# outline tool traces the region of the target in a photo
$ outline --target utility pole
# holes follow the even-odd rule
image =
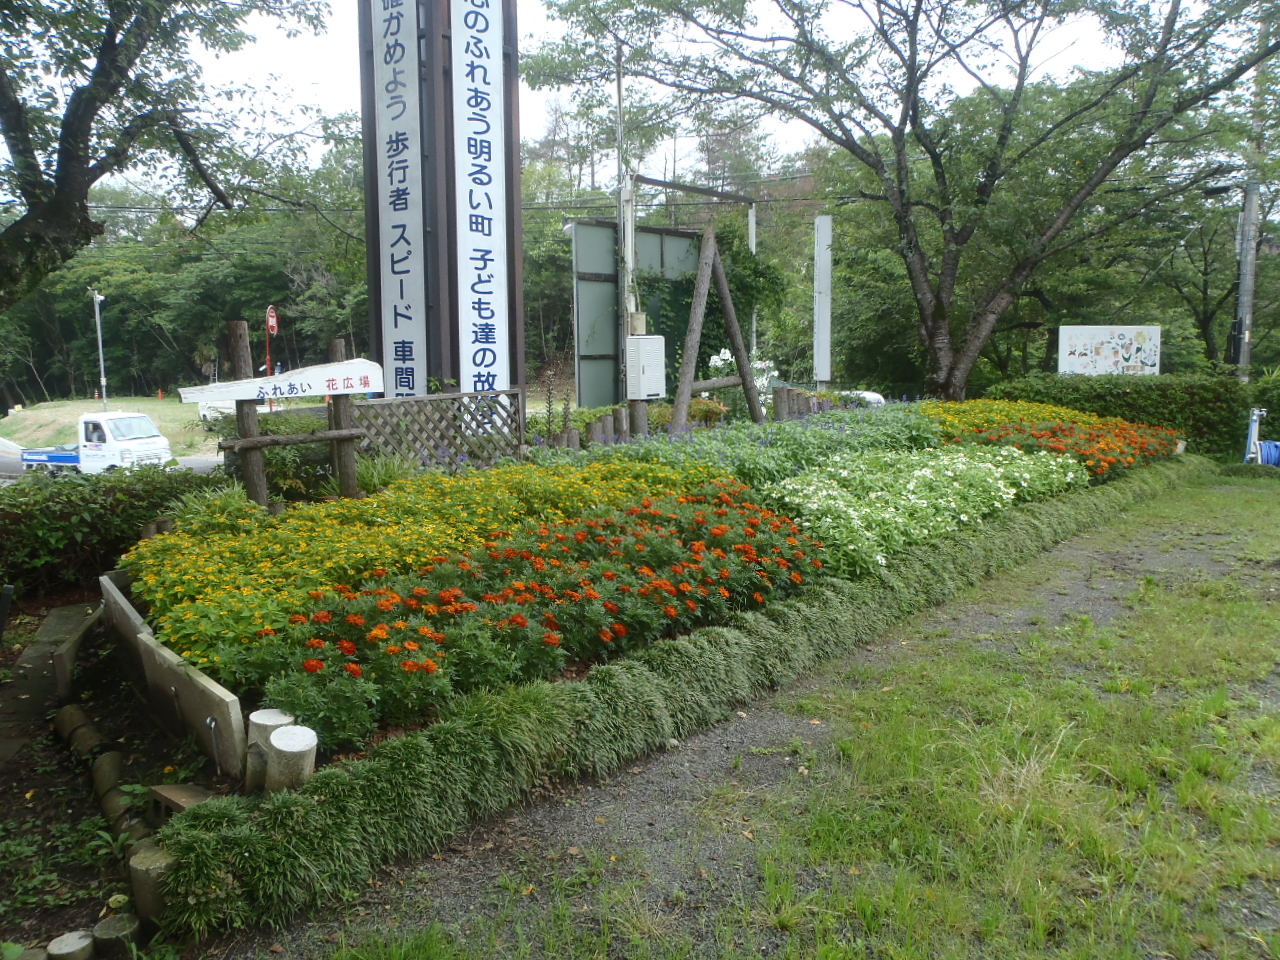
[[[99,294],[96,289],[90,288],[90,292],[93,297],[98,354],[100,370],[100,394],[104,411],[108,410],[107,392],[101,318],[100,309],[100,303],[106,298]]]
[[[1238,278],[1236,326],[1239,332],[1238,363],[1238,377],[1243,383],[1250,380],[1251,348],[1251,335],[1256,282],[1256,263],[1260,214],[1260,197],[1259,170],[1265,146],[1263,117],[1266,82],[1266,62],[1256,66],[1253,112],[1253,141],[1254,155],[1251,159],[1251,174],[1245,185],[1239,237],[1238,256],[1239,269]],[[1259,25],[1258,43],[1264,47],[1269,41],[1269,20],[1264,16]]]

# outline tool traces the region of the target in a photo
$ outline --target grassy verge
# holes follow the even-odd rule
[[[1106,526],[1100,546],[1121,544],[1156,526],[1172,572],[1144,579],[1116,618],[1102,625],[1084,616],[973,635],[918,622],[901,628],[868,653],[837,665],[779,705],[820,724],[826,736],[776,746],[791,762],[778,781],[756,786],[736,776],[708,785],[687,856],[708,869],[685,890],[662,885],[672,872],[641,847],[585,848],[550,867],[541,855],[518,861],[496,883],[473,892],[479,907],[464,925],[428,924],[429,903],[409,923],[426,927],[411,936],[361,943],[338,952],[341,960],[508,957],[893,957],[1243,958],[1280,956],[1280,862],[1275,802],[1280,745],[1276,667],[1280,641],[1271,601],[1280,585],[1273,534],[1280,510],[1267,482],[1235,480],[1152,500]],[[1034,609],[1042,593],[1068,585],[1075,574],[1032,560],[968,593],[972,604]],[[1175,553],[1191,544],[1212,566],[1176,569]]]

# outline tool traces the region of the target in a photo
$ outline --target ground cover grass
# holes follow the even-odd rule
[[[508,957],[963,957],[1272,957],[1280,955],[1279,862],[1275,799],[1280,747],[1276,667],[1280,643],[1271,603],[1280,584],[1273,532],[1280,515],[1272,483],[1241,479],[1181,488],[1106,524],[1094,541],[1101,547],[1146,537],[1154,574],[1138,581],[1120,616],[1103,624],[1082,613],[1036,626],[971,635],[914,622],[888,636],[876,651],[844,661],[777,704],[820,727],[824,736],[759,747],[790,761],[779,781],[754,789],[733,775],[707,784],[694,835],[685,843],[704,885],[697,893],[664,885],[674,871],[639,843],[580,848],[550,865],[539,850],[512,860],[496,882],[471,892],[479,908],[463,923],[430,923],[430,903],[401,918],[416,934],[362,940],[337,952],[340,960]],[[1028,563],[977,588],[965,598],[973,604],[1034,607],[1045,592],[1069,591],[1076,570],[1064,572],[1050,560]],[[1194,545],[1202,567],[1161,571],[1162,556]]]

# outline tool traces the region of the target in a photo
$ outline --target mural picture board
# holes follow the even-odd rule
[[[1060,326],[1058,369],[1059,374],[1103,375],[1108,374],[1158,374],[1160,365],[1161,326],[1088,326]]]

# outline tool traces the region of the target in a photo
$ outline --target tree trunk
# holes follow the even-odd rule
[[[104,231],[104,226],[90,219],[87,204],[55,196],[50,202],[35,205],[24,215],[0,231],[0,311],[7,309],[35,289],[48,274],[69,260]]]

